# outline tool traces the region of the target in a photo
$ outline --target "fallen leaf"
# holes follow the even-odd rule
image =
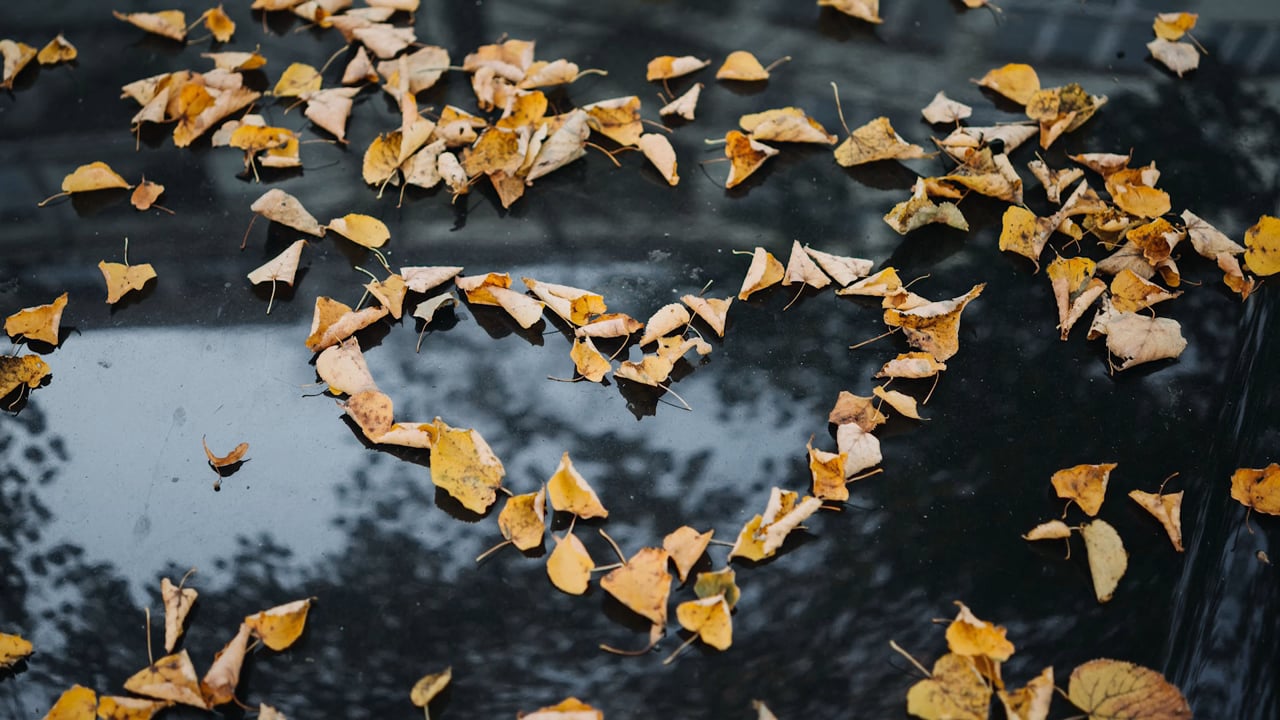
[[[148,263],[137,265],[129,265],[100,261],[98,266],[104,277],[107,287],[107,304],[114,304],[130,291],[142,290],[148,281],[156,277],[155,269]]]
[[[704,68],[710,65],[710,60],[702,60],[693,56],[658,56],[648,62],[646,73],[646,80],[650,81],[674,78],[683,76]]]
[[[846,456],[844,464],[846,478],[851,478],[864,470],[879,464],[883,460],[879,440],[872,434],[863,430],[856,424],[846,424],[838,426],[836,436],[838,453]]]
[[[827,132],[824,127],[798,107],[786,107],[740,116],[739,126],[755,140],[765,141],[833,144],[838,138]]]
[[[187,652],[184,651],[158,659],[152,664],[136,673],[124,682],[124,689],[144,696],[205,709],[209,707],[200,691],[199,681]]]
[[[1026,103],[1026,113],[1029,118],[1038,122],[1040,126],[1040,143],[1042,148],[1047,148],[1063,134],[1077,129],[1093,116],[1097,110],[1107,102],[1107,96],[1091,96],[1077,83],[1071,83],[1062,87],[1043,89],[1034,92]]]
[[[838,426],[852,423],[857,425],[865,432],[870,432],[880,425],[885,423],[887,419],[875,405],[872,397],[866,397],[855,395],[847,391],[841,391],[834,406],[828,416],[828,421]]]
[[[946,638],[950,652],[959,655],[970,657],[983,657],[998,662],[1006,662],[1015,651],[1013,644],[1006,639],[1006,628],[978,619],[964,603],[957,601],[955,603],[960,609],[955,619],[951,622],[946,631]]]
[[[1153,58],[1181,77],[1187,72],[1198,68],[1200,55],[1195,46],[1190,43],[1182,42],[1173,42],[1159,38],[1147,43],[1147,47]]]
[[[408,267],[401,267],[399,273],[404,280],[408,289],[418,293],[425,293],[457,276],[464,268],[460,266],[412,266]]]
[[[113,16],[118,19],[130,23],[147,32],[181,42],[185,40],[187,31],[187,25],[183,12],[179,10],[168,10],[152,13],[141,12],[128,14],[112,11]]]
[[[38,54],[35,48],[22,43],[7,39],[0,39],[0,56],[3,60],[3,73],[0,77],[0,89],[12,90],[14,82],[17,76]]]
[[[64,292],[51,303],[22,309],[5,318],[4,328],[7,335],[14,337],[23,336],[29,341],[39,341],[55,346],[59,345],[59,329],[61,317],[68,301],[68,294]]]
[[[376,218],[364,214],[351,213],[340,218],[332,219],[326,227],[351,241],[368,248],[378,248],[385,244],[390,238],[390,233],[386,225]]]
[[[923,180],[917,180],[913,187],[913,193],[911,198],[896,205],[882,219],[901,236],[928,224],[939,223],[967,233],[969,225],[957,206],[949,202],[935,204],[928,198]]]
[[[447,293],[441,295],[435,296],[418,304],[413,314],[415,317],[423,320],[425,325],[432,322],[435,313],[441,308],[446,306],[455,307],[458,305],[458,299],[451,294]]]
[[[912,352],[898,355],[896,358],[886,363],[876,375],[877,378],[907,378],[916,379],[936,376],[938,372],[946,370],[946,364],[939,362],[930,352]]]
[[[63,194],[71,194],[108,189],[129,189],[133,187],[105,163],[100,161],[96,161],[91,163],[79,166],[75,171],[64,177],[61,188]]]
[[[681,583],[685,582],[689,572],[697,562],[704,554],[714,534],[714,529],[701,533],[689,526],[683,526],[663,537],[663,547],[675,565]]]
[[[575,337],[597,337],[601,338],[622,337],[627,337],[644,327],[642,323],[623,313],[609,313],[597,317],[590,322],[582,325],[574,330]]]
[[[154,700],[148,700],[139,698],[118,696],[100,696],[96,711],[96,717],[105,720],[149,720],[157,713],[173,705],[172,701]]]
[[[292,287],[300,260],[302,250],[307,244],[307,240],[297,240],[275,257],[247,275],[252,284],[260,284],[266,282],[283,282]]]
[[[752,53],[740,50],[730,53],[716,73],[716,79],[721,80],[752,81],[760,81],[769,79],[769,72],[756,58]]]
[[[879,0],[818,0],[816,5],[830,7],[852,17],[880,25],[883,21],[879,14]]]
[[[821,269],[813,258],[798,241],[793,241],[790,255],[781,282],[784,286],[798,283],[818,289],[826,288],[832,281]]]
[[[959,318],[966,305],[980,295],[986,283],[975,285],[967,294],[950,300],[934,302],[908,310],[889,309],[884,311],[884,322],[891,327],[902,327],[909,343],[914,347],[930,353],[939,361],[946,361],[959,350]]]
[[[136,188],[131,196],[131,204],[137,209],[141,211],[149,210],[164,191],[164,186],[144,179]]]
[[[665,549],[648,547],[639,550],[621,566],[607,573],[600,581],[601,588],[627,607],[659,627],[665,626],[667,617],[667,606],[672,578],[666,569],[669,555]]]
[[[833,453],[812,447],[812,437],[806,445],[808,453],[808,461],[811,474],[812,494],[819,499],[837,502],[843,502],[849,499],[849,493],[847,488],[845,468],[847,457],[846,453]]]
[[[6,397],[15,390],[24,385],[32,389],[37,388],[43,379],[51,372],[49,367],[42,358],[36,355],[17,356],[13,355],[0,355],[0,398]]]
[[[1160,302],[1178,297],[1182,292],[1170,292],[1158,285],[1142,278],[1129,269],[1125,269],[1116,274],[1112,280],[1110,288],[1110,301],[1117,312],[1135,312]]]
[[[732,302],[732,298],[704,298],[693,295],[684,295],[680,299],[719,336],[723,338],[728,310]]]
[[[287,720],[287,718],[279,711],[273,707],[265,704],[266,703],[260,703],[257,720]]]
[[[545,507],[546,489],[541,487],[537,492],[515,495],[508,498],[498,517],[498,523],[501,534],[519,550],[525,551],[541,545],[545,531]]]
[[[734,570],[728,566],[717,571],[698,573],[694,588],[695,594],[700,598],[708,598],[716,596],[722,596],[730,608],[734,607],[740,598],[740,590],[736,583],[736,575]]]
[[[417,41],[413,28],[409,27],[397,27],[384,23],[374,23],[369,25],[353,29],[351,34],[380,59],[385,60],[392,58]]]
[[[387,315],[387,308],[380,306],[373,306],[357,311],[340,302],[324,296],[318,296],[316,301],[310,333],[305,342],[306,347],[316,353],[338,343]]]
[[[1189,240],[1198,254],[1206,258],[1215,259],[1223,252],[1234,255],[1244,253],[1246,249],[1230,239],[1207,222],[1189,210],[1184,210],[1181,217],[1185,225]]]
[[[778,150],[762,143],[736,130],[730,130],[725,137],[725,156],[730,160],[731,168],[725,184],[725,188],[732,188],[743,182],[761,167],[767,159],[777,154]]]
[[[562,456],[559,466],[547,483],[547,490],[551,506],[558,511],[569,512],[583,519],[598,517],[608,517],[608,511],[603,506],[598,496],[574,466],[566,451]]]
[[[588,124],[591,129],[608,137],[623,146],[635,146],[644,132],[640,117],[641,100],[635,96],[626,96],[589,104],[581,108],[588,116]]]
[[[1165,529],[1173,545],[1178,552],[1183,552],[1181,522],[1181,508],[1183,496],[1183,491],[1168,494],[1150,493],[1138,490],[1132,490],[1127,495],[1155,517]]]
[[[448,686],[452,678],[452,667],[447,667],[442,671],[428,674],[419,679],[410,691],[410,700],[416,706],[426,708],[431,701],[435,697]]]
[[[596,348],[590,337],[575,338],[569,355],[574,362],[576,371],[590,382],[601,382],[606,374],[613,370],[611,361]]]
[[[1117,312],[1106,301],[1091,325],[1089,337],[1093,339],[1100,335],[1106,335],[1108,352],[1124,360],[1118,369],[1123,370],[1144,363],[1164,359],[1176,359],[1186,347],[1186,340],[1182,336],[1179,323],[1173,319],[1150,317],[1138,314]]]
[[[1171,13],[1158,13],[1153,23],[1153,30],[1158,37],[1165,40],[1178,40],[1189,31],[1194,28],[1198,19],[1198,13],[1173,12]]]
[[[238,685],[251,631],[250,626],[242,622],[237,633],[216,655],[208,670],[200,683],[200,691],[210,707],[215,707],[233,701],[235,697],[235,690]]]
[[[745,276],[737,298],[744,301],[753,293],[772,286],[780,282],[785,272],[783,265],[770,253],[766,251],[761,247],[756,247],[753,252],[752,261]]]
[[[882,386],[875,386],[872,393],[882,400],[902,416],[917,420],[923,420],[918,411],[917,402],[914,398],[898,391],[887,390]]]
[[[692,319],[684,305],[677,303],[672,303],[662,307],[651,316],[645,324],[645,332],[638,344],[644,346],[654,341],[688,325]]]
[[[1015,691],[1009,692],[1000,689],[997,694],[1006,712],[1008,720],[1047,720],[1048,715],[1053,696],[1054,687],[1052,667],[1048,667],[1039,675],[1028,682],[1026,686]]]
[[[728,649],[732,643],[732,625],[730,608],[723,594],[715,596],[682,602],[676,608],[677,620],[684,629],[694,633],[703,643],[722,651]]]
[[[234,33],[236,25],[226,13],[220,3],[216,8],[212,8],[204,13],[203,18],[204,25],[218,42],[225,43],[230,41]]]
[[[1231,477],[1231,497],[1247,507],[1262,513],[1273,515],[1280,515],[1280,465],[1271,462],[1267,467],[1258,469],[1238,468]]]
[[[1069,538],[1071,533],[1071,528],[1060,520],[1051,520],[1038,525],[1021,537],[1025,540],[1034,541],[1052,539],[1062,539]]]
[[[911,159],[927,157],[921,146],[908,143],[895,132],[888,118],[881,116],[852,131],[849,137],[834,150],[836,162],[843,167],[850,167],[871,162],[893,159]]]
[[[1153,186],[1160,176],[1153,163],[1149,167],[1117,170],[1105,177],[1105,186],[1116,206],[1127,213],[1144,218],[1158,218],[1170,211],[1171,205],[1169,194]]]
[[[379,76],[365,48],[361,45],[345,68],[341,80],[342,85],[353,85],[378,81]]]
[[[324,229],[295,197],[277,188],[273,188],[254,201],[250,208],[254,212],[272,221],[277,222],[305,233],[319,237],[324,235]]]
[[[33,648],[31,643],[18,635],[4,633],[0,633],[0,669],[10,668],[31,655]]]
[[[1041,160],[1037,159],[1028,163],[1028,167],[1036,178],[1041,182],[1046,192],[1047,199],[1054,203],[1061,203],[1061,193],[1070,185],[1083,176],[1083,170],[1079,168],[1064,168],[1060,170],[1054,170]]]
[[[570,531],[562,538],[552,535],[555,545],[547,560],[546,568],[549,577],[555,587],[568,594],[579,595],[585,593],[589,585],[590,573],[595,565],[582,542]]]
[[[1103,502],[1110,472],[1117,467],[1117,463],[1104,463],[1100,464],[1083,464],[1059,470],[1052,475],[1051,482],[1059,498],[1076,502],[1083,511],[1092,518],[1096,516]]]
[[[1246,249],[1244,256],[1245,263],[1251,272],[1259,276],[1270,276],[1280,271],[1280,218],[1264,215],[1258,222],[1246,231],[1244,241]]]
[[[787,535],[821,507],[822,501],[814,497],[806,497],[797,503],[798,493],[773,487],[763,515],[756,515],[744,526],[729,553],[729,559],[740,557],[758,561],[773,556],[785,541]]]
[[[663,135],[655,133],[649,133],[641,136],[638,141],[638,145],[645,156],[671,186],[677,185],[679,181],[676,156],[669,140]]]
[[[490,272],[482,275],[460,276],[454,278],[456,287],[464,292],[467,302],[474,304],[499,306],[498,300],[488,291],[491,287],[509,288],[511,284],[511,276],[507,273],[496,273]]]
[[[1061,340],[1066,340],[1072,327],[1088,308],[1106,289],[1106,284],[1101,280],[1094,277],[1096,262],[1084,257],[1064,258],[1058,257],[1047,266],[1046,273],[1051,282],[1057,305]]]
[[[372,280],[363,287],[397,320],[403,315],[403,305],[407,289],[404,279],[398,274],[392,273],[384,280]]]
[[[752,700],[752,708],[757,711],[757,715],[756,720],[778,720],[775,714],[762,702],[758,700]],[[848,2],[849,0],[827,0],[827,2]],[[869,0],[852,0],[854,2],[865,2]],[[870,0],[868,1],[878,3],[878,0]],[[824,0],[819,0],[820,4]]]
[[[161,595],[165,613],[165,636],[164,645],[166,653],[171,653],[177,642],[183,633],[185,620],[198,596],[198,592],[194,589],[175,585],[167,578],[163,578],[161,582]]]
[[[246,617],[243,622],[260,638],[265,646],[276,651],[281,651],[291,646],[302,634],[312,599],[308,598],[287,603]]]
[[[241,462],[249,447],[248,443],[239,443],[231,452],[224,456],[216,456],[210,449],[202,437],[202,441],[209,463],[215,468],[223,468]]]
[[[517,720],[603,720],[604,714],[574,697],[570,697],[556,705],[542,708],[530,714],[518,713]]]
[[[943,91],[939,91],[928,105],[922,109],[922,115],[927,122],[934,124],[953,123],[971,116],[972,112],[972,107],[950,99]]]
[[[58,34],[38,52],[37,59],[41,65],[50,65],[75,60],[78,54],[77,49],[62,34]]]
[[[870,260],[835,255],[810,248],[806,244],[804,248],[806,253],[817,263],[820,268],[842,286],[848,285],[869,274],[873,264]]]
[[[1011,63],[990,71],[981,79],[972,81],[981,86],[992,90],[1022,106],[1026,106],[1030,101],[1035,93],[1040,90],[1040,82],[1036,71],[1029,65],[1018,63]]]
[[[1080,531],[1085,543],[1095,593],[1099,602],[1104,603],[1111,599],[1119,581],[1127,569],[1128,555],[1118,534],[1112,526],[1102,520],[1095,520],[1080,527]]]
[[[1156,671],[1129,662],[1107,659],[1097,659],[1085,663],[1074,669],[1069,679],[1068,698],[1072,703],[1086,712],[1091,720],[1190,720],[1192,713],[1187,702],[1178,689]]]
[[[77,684],[64,691],[42,720],[93,720],[97,719],[98,701],[97,696],[94,690]]]
[[[907,712],[924,720],[984,720],[988,718],[992,690],[971,659],[949,652],[935,661],[931,677],[919,681],[910,688],[907,695]]]
[[[660,116],[667,116],[676,115],[691,121],[695,119],[695,111],[703,85],[699,83],[694,85],[681,95],[659,109]]]
[[[347,121],[353,106],[353,100],[360,88],[340,87],[303,93],[301,97],[307,102],[304,115],[314,123],[331,134],[340,141],[344,141]]]
[[[438,418],[434,421],[435,435],[430,457],[431,481],[438,487],[442,488],[469,510],[478,514],[484,513],[493,503],[505,473],[503,465],[479,433],[472,429],[453,428]]]

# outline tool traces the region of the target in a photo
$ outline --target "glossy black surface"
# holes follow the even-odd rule
[[[1262,213],[1276,214],[1280,171],[1280,15],[1270,2],[1186,3],[1203,15],[1194,35],[1209,50],[1200,69],[1179,80],[1145,57],[1155,2],[1003,2],[1003,12],[965,11],[959,3],[886,1],[877,28],[803,2],[425,2],[415,21],[420,41],[446,46],[454,59],[503,35],[538,40],[538,56],[607,69],[551,96],[559,108],[635,93],[655,120],[657,85],[642,80],[647,59],[665,53],[713,57],[748,48],[765,61],[792,55],[767,84],[725,87],[706,69],[698,119],[675,129],[682,184],[669,189],[636,152],[620,154],[621,170],[597,152],[539,181],[507,212],[486,186],[452,204],[444,190],[378,198],[358,177],[363,147],[399,120],[380,90],[362,92],[349,126],[350,146],[304,144],[304,170],[243,177],[240,152],[200,142],[177,150],[164,130],[144,132],[136,152],[121,84],[163,71],[206,68],[207,40],[185,48],[114,20],[103,2],[0,4],[0,35],[40,46],[60,31],[80,48],[76,64],[27,70],[0,100],[0,309],[5,314],[69,291],[62,346],[45,356],[54,375],[0,425],[0,630],[27,635],[39,652],[0,682],[0,716],[38,719],[71,682],[111,692],[146,661],[142,606],[159,613],[158,578],[199,566],[191,584],[202,592],[184,642],[201,670],[247,613],[307,595],[318,599],[302,641],[286,653],[255,652],[240,688],[246,703],[270,702],[292,718],[416,718],[407,690],[422,673],[452,664],[455,679],[433,718],[511,717],[574,694],[618,718],[746,718],[756,697],[783,718],[905,717],[905,693],[917,674],[887,647],[891,637],[927,663],[946,650],[940,625],[957,599],[1006,626],[1018,649],[1004,675],[1015,686],[1052,664],[1063,687],[1071,667],[1094,656],[1127,659],[1167,673],[1202,718],[1276,718],[1279,584],[1258,550],[1275,555],[1276,519],[1246,512],[1227,495],[1231,470],[1279,460],[1277,294],[1268,282],[1243,305],[1222,286],[1217,268],[1182,248],[1186,294],[1158,311],[1181,322],[1190,345],[1179,360],[1110,375],[1101,342],[1058,341],[1048,280],[995,247],[1005,204],[971,196],[962,203],[972,232],[924,229],[902,239],[880,219],[938,159],[840,169],[825,147],[787,147],[746,184],[725,192],[718,148],[705,146],[747,112],[797,104],[834,131],[839,125],[829,83],[837,82],[851,126],[884,114],[912,142],[937,134],[918,114],[938,89],[975,107],[972,125],[1019,119],[1016,111],[967,82],[1006,62],[1033,62],[1046,86],[1074,81],[1111,99],[1093,120],[1043,154],[1056,167],[1067,152],[1134,150],[1135,162],[1157,161],[1176,212],[1188,207],[1237,239]],[[317,294],[355,303],[375,259],[331,235],[305,250],[301,277],[266,316],[267,294],[243,276],[297,238],[293,230],[258,222],[240,252],[251,201],[271,186],[296,194],[320,220],[360,211],[387,221],[391,264],[456,264],[596,289],[617,309],[642,318],[683,293],[735,294],[756,244],[784,258],[793,240],[895,266],[920,294],[942,299],[988,283],[964,315],[961,346],[918,423],[898,419],[881,429],[885,473],[853,484],[849,507],[812,519],[773,562],[736,564],[743,595],[728,652],[693,647],[669,667],[660,662],[683,638],[674,625],[656,653],[634,659],[601,653],[596,645],[643,646],[645,625],[596,587],[579,599],[551,588],[539,555],[504,550],[477,567],[474,557],[500,539],[494,517],[473,517],[430,485],[426,454],[370,448],[319,388],[303,341]],[[576,527],[599,564],[613,556],[594,528],[603,526],[629,554],[686,522],[730,541],[776,486],[806,488],[805,440],[833,449],[825,416],[840,389],[869,395],[875,369],[906,346],[898,337],[847,350],[882,330],[878,306],[823,293],[774,290],[733,305],[725,338],[673,386],[694,410],[641,388],[548,381],[573,374],[562,329],[548,320],[527,333],[488,307],[462,307],[414,348],[420,321],[381,324],[359,335],[378,384],[396,400],[397,416],[479,429],[505,464],[513,491],[534,490],[567,449],[612,513]],[[1118,461],[1102,516],[1120,530],[1132,559],[1112,603],[1095,602],[1082,546],[1023,543],[1018,534],[1062,512],[1047,479],[1062,466]],[[321,65],[343,42],[282,13],[264,18],[235,2],[233,50],[260,46],[270,63],[251,80],[267,88],[293,60]],[[35,208],[75,166],[94,160],[165,184],[168,214],[134,211],[125,192],[100,192]],[[1173,552],[1160,526],[1122,495],[1176,473],[1167,489],[1184,489],[1185,557]],[[120,261],[127,236],[130,262],[154,264],[159,280],[114,307],[105,306],[98,260]],[[219,450],[248,440],[251,458],[215,492],[200,437]],[[418,101],[474,108],[467,79],[456,72]],[[269,121],[328,138],[280,101],[259,105]],[[1014,152],[1032,209],[1048,208],[1025,166],[1034,149]],[[728,548],[713,546],[701,569],[721,566]],[[159,10],[164,4],[120,1],[117,10]],[[1051,718],[1075,714],[1060,697]]]

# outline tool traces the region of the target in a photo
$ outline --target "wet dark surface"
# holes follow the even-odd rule
[[[838,129],[829,83],[837,81],[850,125],[884,114],[912,142],[936,135],[918,116],[937,89],[974,106],[973,125],[1018,119],[967,81],[1009,61],[1033,62],[1046,86],[1074,81],[1111,102],[1044,156],[1061,167],[1064,152],[1115,151],[1158,163],[1176,212],[1188,207],[1237,239],[1262,213],[1277,213],[1280,172],[1280,15],[1270,3],[1186,3],[1203,14],[1195,35],[1210,53],[1181,81],[1146,59],[1153,2],[1007,2],[999,15],[945,2],[886,2],[878,28],[802,3],[427,2],[415,21],[420,41],[446,46],[454,59],[502,35],[538,40],[538,57],[605,69],[552,96],[560,108],[633,93],[656,120],[656,85],[643,82],[643,65],[654,55],[752,50],[764,61],[791,54],[766,85],[726,88],[705,71],[698,119],[673,133],[683,182],[669,189],[637,153],[620,154],[621,170],[597,152],[541,180],[508,212],[485,186],[451,205],[445,190],[379,198],[358,177],[363,147],[399,120],[380,90],[362,92],[347,130],[352,145],[304,144],[304,169],[246,178],[232,148],[174,148],[166,132],[144,132],[137,152],[119,85],[163,71],[206,68],[207,40],[186,48],[113,20],[102,3],[2,4],[0,34],[39,46],[61,31],[81,50],[75,65],[27,69],[0,102],[0,309],[5,314],[69,291],[62,346],[46,355],[53,377],[0,423],[0,629],[32,638],[38,653],[0,680],[0,716],[37,719],[72,682],[111,692],[147,661],[142,607],[159,613],[158,580],[196,566],[200,596],[184,642],[201,671],[246,614],[304,596],[318,598],[302,641],[284,653],[256,652],[246,667],[240,698],[271,703],[293,718],[416,718],[407,690],[422,673],[452,664],[455,679],[433,718],[509,717],[575,694],[617,718],[747,718],[757,697],[783,718],[905,717],[905,693],[917,674],[887,647],[891,637],[927,663],[946,650],[939,618],[962,599],[981,617],[1005,623],[1018,650],[1003,674],[1015,686],[1052,664],[1060,684],[1081,660],[1112,656],[1161,670],[1187,694],[1198,718],[1265,718],[1280,715],[1276,679],[1280,585],[1257,551],[1277,556],[1275,518],[1246,514],[1227,494],[1231,470],[1280,460],[1275,287],[1239,303],[1210,264],[1182,248],[1185,296],[1157,310],[1179,321],[1190,344],[1181,358],[1110,376],[1101,342],[1058,341],[1048,280],[995,247],[1004,203],[965,199],[971,233],[926,229],[902,239],[880,219],[938,159],[842,170],[824,148],[788,148],[741,188],[723,190],[727,168],[702,139],[722,136],[742,113],[795,104]],[[319,388],[303,341],[317,294],[355,303],[373,259],[332,235],[304,250],[301,279],[266,315],[267,295],[243,276],[297,238],[293,230],[258,222],[240,252],[251,201],[270,186],[295,194],[320,220],[365,211],[389,224],[391,264],[456,264],[596,289],[617,309],[642,318],[685,293],[734,294],[756,244],[785,257],[792,239],[895,267],[925,296],[942,299],[988,283],[964,316],[960,347],[918,423],[897,419],[881,429],[885,472],[854,484],[848,507],[813,518],[773,562],[735,564],[743,591],[728,652],[693,647],[668,667],[661,661],[685,636],[674,627],[657,652],[638,658],[604,655],[596,645],[643,646],[644,624],[594,586],[583,598],[550,587],[540,554],[504,550],[477,567],[474,557],[500,539],[494,516],[471,516],[430,485],[426,454],[369,448]],[[673,386],[693,411],[641,388],[547,381],[573,374],[562,329],[547,321],[527,333],[487,307],[461,307],[414,351],[420,321],[382,324],[359,334],[374,375],[402,417],[477,428],[507,466],[507,487],[525,493],[547,478],[566,449],[612,513],[577,530],[599,564],[611,561],[601,526],[630,554],[686,522],[730,541],[775,486],[806,488],[805,440],[833,449],[825,416],[840,389],[869,395],[876,368],[906,345],[897,337],[847,350],[882,330],[879,307],[824,293],[774,290],[733,305],[726,337]],[[1059,467],[1117,461],[1103,517],[1120,531],[1132,560],[1111,604],[1095,602],[1082,545],[1026,544],[1018,534],[1062,512],[1047,479]],[[252,81],[268,87],[293,60],[320,65],[343,41],[285,16],[262,18],[236,6],[234,50],[260,46],[270,62]],[[95,160],[166,185],[161,203],[177,214],[135,212],[124,192],[102,192],[35,208],[75,166]],[[1168,490],[1184,490],[1185,557],[1125,491],[1154,489],[1174,471]],[[159,280],[114,307],[105,306],[98,260],[121,261],[126,236],[130,262],[152,262]],[[248,440],[250,459],[215,492],[200,437],[221,451]],[[422,104],[475,106],[460,72],[418,98]],[[328,136],[271,100],[260,111],[311,140]],[[1025,167],[1033,148],[1014,152],[1033,210],[1049,207]],[[728,548],[713,546],[701,569],[722,566]],[[1060,697],[1051,718],[1074,714]],[[122,0],[118,10],[163,9]]]

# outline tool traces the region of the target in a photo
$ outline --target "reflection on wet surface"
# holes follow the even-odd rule
[[[197,62],[196,55],[82,11],[0,9],[0,25],[38,39],[62,29],[87,58],[73,68],[41,69],[0,100],[0,245],[5,313],[70,291],[64,345],[46,356],[54,375],[16,414],[0,418],[0,623],[33,639],[39,653],[0,685],[4,715],[34,719],[73,681],[113,692],[146,658],[141,606],[157,610],[156,581],[199,567],[192,583],[202,592],[184,644],[202,668],[245,614],[304,595],[319,598],[303,641],[285,654],[257,652],[241,686],[247,702],[269,701],[292,717],[410,717],[407,690],[422,673],[451,663],[456,683],[434,712],[441,717],[506,717],[576,694],[612,717],[745,718],[755,697],[786,718],[901,717],[913,671],[887,649],[890,638],[927,660],[946,647],[933,617],[949,616],[956,598],[1007,627],[1018,649],[1004,676],[1017,685],[1051,663],[1061,676],[1091,657],[1120,657],[1166,672],[1204,717],[1271,718],[1277,711],[1274,569],[1255,559],[1277,529],[1270,517],[1251,518],[1226,495],[1230,470],[1277,460],[1276,295],[1268,286],[1242,305],[1221,289],[1218,270],[1189,257],[1186,295],[1160,312],[1181,322],[1190,345],[1179,361],[1110,377],[1100,344],[1058,340],[1048,281],[994,248],[1003,204],[966,199],[970,234],[928,229],[900,239],[879,218],[935,160],[843,171],[821,150],[788,150],[745,186],[725,193],[723,168],[702,145],[749,111],[795,103],[837,128],[828,82],[836,79],[851,124],[885,113],[913,141],[929,136],[916,114],[938,88],[975,106],[974,124],[1017,119],[966,82],[1002,62],[1033,60],[1047,84],[1075,80],[1112,98],[1095,119],[1045,157],[1058,166],[1063,152],[1126,150],[1159,163],[1176,210],[1185,204],[1235,237],[1277,203],[1277,26],[1274,9],[1201,10],[1205,66],[1179,83],[1143,60],[1152,9],[1141,3],[1010,3],[1001,16],[897,2],[877,30],[810,7],[683,9],[666,5],[448,4],[419,13],[419,36],[460,53],[503,33],[540,39],[539,53],[612,71],[574,85],[559,101],[578,103],[634,92],[653,102],[637,71],[658,50],[718,55],[742,45],[764,58],[796,58],[753,94],[708,85],[697,121],[673,135],[686,181],[673,191],[632,156],[621,171],[594,155],[542,180],[508,213],[480,190],[450,206],[444,193],[409,193],[402,209],[357,182],[363,144],[396,123],[393,109],[373,91],[363,95],[350,125],[351,148],[306,145],[302,173],[265,176],[261,186],[237,177],[241,158],[203,145],[177,152],[161,134],[134,152],[120,83]],[[602,654],[596,646],[641,647],[646,628],[596,587],[578,599],[550,588],[539,552],[502,551],[477,567],[474,558],[500,539],[493,517],[472,516],[430,485],[426,454],[368,447],[316,381],[303,340],[316,294],[354,303],[372,259],[331,238],[306,249],[297,288],[277,295],[273,313],[242,276],[294,240],[293,232],[258,224],[240,253],[249,202],[271,185],[298,195],[322,220],[350,211],[378,214],[392,227],[391,264],[458,264],[591,288],[638,318],[712,281],[711,296],[734,293],[748,260],[731,252],[761,244],[781,256],[793,239],[896,266],[917,292],[941,299],[989,283],[964,316],[960,350],[917,423],[898,419],[881,429],[886,472],[855,484],[847,508],[813,518],[775,560],[740,568],[734,646],[723,654],[697,647],[669,667],[660,662],[682,637],[639,659]],[[488,308],[463,306],[416,345],[419,323],[380,324],[359,335],[374,375],[403,418],[477,428],[504,462],[513,492],[534,490],[567,450],[612,511],[609,520],[578,523],[576,531],[601,564],[612,554],[595,529],[604,527],[628,554],[686,522],[729,541],[775,486],[806,486],[805,441],[834,448],[825,416],[840,389],[868,394],[875,369],[906,345],[895,337],[850,352],[848,346],[882,331],[879,307],[830,294],[776,291],[733,306],[727,335],[708,358],[681,366],[674,389],[693,409],[643,388],[548,381],[573,375],[563,328],[548,320],[526,332]],[[1083,554],[1018,539],[1032,525],[1062,512],[1046,481],[1060,466],[1118,461],[1105,516],[1122,534],[1133,559],[1114,602],[1095,603]],[[112,193],[34,209],[69,169],[93,158],[164,182],[175,216],[138,214]],[[260,21],[245,12],[236,48],[261,38],[271,80],[293,59],[322,64],[338,40],[287,22],[262,38]],[[1185,489],[1186,558],[1174,556],[1160,527],[1120,493],[1154,487],[1177,470],[1169,489]],[[153,262],[160,276],[152,290],[111,310],[102,303],[98,259],[119,259],[126,235],[132,262]],[[219,449],[250,441],[249,460],[215,492],[200,437]],[[470,106],[466,81],[456,76],[421,102]],[[308,126],[270,103],[262,109],[291,128]],[[701,569],[721,566],[727,548],[713,546]]]

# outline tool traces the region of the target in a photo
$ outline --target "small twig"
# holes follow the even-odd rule
[[[344,45],[332,54],[319,70],[319,74],[323,74],[332,62],[337,59],[338,56],[349,49],[349,45]]]
[[[892,649],[900,654],[904,657],[916,668],[922,672],[925,676],[931,678],[933,674],[929,671],[918,661],[893,640],[889,640],[889,644]]]
[[[673,130],[660,123],[650,120],[642,118],[641,122],[663,131],[667,133],[672,133]]]
[[[852,135],[843,115],[842,108],[838,92],[838,87],[834,81],[832,81],[831,85],[833,89],[839,119],[847,135]]]
[[[791,56],[783,56],[764,68],[766,73],[770,72],[779,65],[789,61],[792,59]]]
[[[622,164],[615,158],[613,153],[599,145],[591,142],[586,142],[585,145],[597,150],[606,155],[615,166],[616,167],[620,168]]]
[[[692,412],[692,408],[686,400],[670,387],[670,383],[667,385],[663,385],[659,384],[658,387],[664,390],[680,401],[680,402],[686,410]]]
[[[618,556],[624,566],[627,562],[626,558],[614,540],[602,529],[598,529],[599,534],[608,542]]]
[[[870,343],[891,335],[899,331],[900,328],[896,328],[896,327],[880,335],[873,337],[850,346],[848,349],[852,350],[857,349]]]
[[[699,636],[695,633],[690,636],[686,641],[679,646],[663,661],[662,665],[668,665],[685,649],[695,641]]]
[[[153,666],[154,664],[150,626],[151,617],[150,608],[146,607],[144,609],[146,628],[146,636],[149,666]]]
[[[273,276],[272,281],[271,292],[268,306],[266,310],[266,314],[269,315],[271,311],[276,293],[277,285],[277,280]]]
[[[921,404],[926,405],[931,397],[938,384],[940,376],[939,372],[934,372],[934,382],[929,391],[924,399]]]
[[[475,558],[475,562],[479,563],[492,554],[505,547],[512,544],[512,540],[506,540],[501,542],[485,551]]]
[[[875,468],[877,469],[870,470],[861,474],[844,479],[846,484],[860,480],[884,472],[883,468]]]

